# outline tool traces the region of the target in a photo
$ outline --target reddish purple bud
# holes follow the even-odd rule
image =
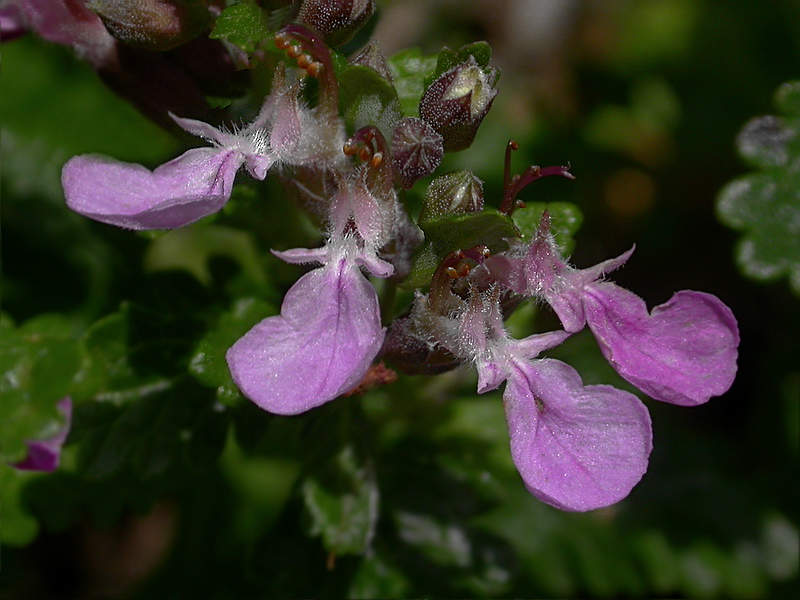
[[[444,153],[442,136],[423,120],[415,118],[402,118],[394,129],[393,142],[393,165],[394,171],[404,189],[410,189],[416,181],[432,173],[440,164]]]
[[[375,0],[301,0],[297,17],[298,22],[320,33],[330,45],[337,46],[349,41],[358,30],[362,27],[375,11]]]
[[[463,150],[470,146],[484,117],[486,116],[497,93],[495,85],[499,77],[499,70],[495,68],[484,69],[480,67],[474,57],[470,56],[467,61],[456,66],[444,73],[430,85],[421,98],[419,109],[421,117],[443,136],[444,151],[453,152]]]

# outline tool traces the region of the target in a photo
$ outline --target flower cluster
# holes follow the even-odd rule
[[[226,351],[227,363],[236,386],[264,411],[296,416],[355,389],[381,355],[401,369],[412,372],[438,353],[441,370],[462,361],[477,368],[479,394],[498,388],[505,382],[503,397],[511,437],[511,453],[526,486],[540,500],[566,510],[586,511],[622,500],[645,473],[652,440],[649,413],[637,396],[607,385],[584,385],[573,367],[540,355],[588,325],[606,358],[622,377],[654,399],[689,407],[724,393],[732,383],[736,369],[738,331],[732,312],[718,298],[693,290],[678,293],[667,303],[649,311],[642,299],[603,278],[627,261],[633,251],[585,270],[576,269],[563,258],[546,211],[530,243],[524,243],[509,216],[519,205],[517,194],[529,183],[547,174],[572,177],[567,167],[541,169],[532,166],[522,176],[508,177],[510,152],[506,155],[505,195],[495,216],[509,232],[493,252],[484,243],[454,251],[425,247],[438,256],[427,293],[418,291],[409,313],[389,324],[370,277],[387,280],[388,287],[406,280],[422,251],[414,252],[424,240],[402,203],[402,191],[436,170],[444,153],[468,148],[496,94],[497,70],[487,66],[488,58],[479,48],[446,53],[419,98],[419,115],[390,118],[362,103],[349,136],[341,112],[336,67],[327,44],[341,28],[344,38],[373,11],[373,2],[352,2],[312,23],[319,32],[299,24],[286,25],[275,37],[275,46],[297,62],[302,74],[298,79],[284,63],[277,65],[271,90],[256,117],[245,127],[229,130],[171,114],[171,120],[211,145],[193,149],[153,170],[94,154],[74,157],[63,167],[66,204],[76,212],[111,225],[137,230],[181,228],[220,210],[229,199],[240,168],[259,181],[278,169],[298,194],[302,206],[324,225],[325,245],[273,253],[290,264],[314,264],[286,293],[279,314],[263,319]],[[465,221],[446,219],[479,215],[484,207],[475,176],[435,180],[428,189],[449,196],[434,209],[424,208],[419,222],[445,211],[445,222],[457,228]],[[546,303],[559,317],[562,329],[518,340],[508,336],[503,319],[516,304],[527,298]],[[386,60],[374,44],[362,51],[351,62],[374,70],[391,87]],[[299,21],[312,20],[319,2],[304,2]]]

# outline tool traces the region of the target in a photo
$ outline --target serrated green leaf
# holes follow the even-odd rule
[[[743,158],[762,171],[733,180],[722,189],[717,199],[717,213],[720,220],[729,226],[744,232],[737,246],[736,257],[739,268],[747,276],[759,281],[771,281],[788,276],[790,286],[796,294],[800,294],[800,117],[800,82],[790,82],[780,87],[776,94],[776,104],[787,116],[767,116],[754,119],[747,123],[737,138],[738,149]]]
[[[371,68],[359,65],[348,65],[339,76],[339,93],[340,108],[349,131],[354,132],[363,127],[370,125],[377,127],[387,140],[391,140],[396,123],[403,116],[400,101],[394,87],[384,78]]]
[[[512,215],[512,220],[519,230],[525,242],[530,242],[537,232],[542,215],[546,209],[550,215],[551,221],[550,231],[555,237],[563,256],[570,256],[575,244],[574,236],[582,224],[583,216],[580,210],[576,205],[566,202],[552,202],[548,203],[532,202],[526,203],[525,208],[516,210]]]
[[[409,276],[400,286],[404,288],[412,289],[428,285],[432,276],[442,259],[451,252],[461,249],[467,249],[479,245],[486,245],[494,253],[508,249],[507,239],[519,237],[519,233],[511,218],[493,209],[485,209],[479,213],[455,215],[445,218],[429,221],[422,227],[426,237],[425,243],[415,256]]]
[[[307,456],[306,465],[307,475],[300,487],[306,512],[310,517],[310,534],[321,538],[328,551],[335,555],[362,554],[368,549],[374,535],[378,516],[379,493],[373,463],[366,451],[362,432],[366,430],[363,414],[346,405],[326,412],[318,418],[309,434],[314,443]]]
[[[392,75],[395,88],[399,98],[402,111],[405,116],[419,117],[418,109],[420,99],[426,88],[426,81],[432,77],[437,65],[437,55],[423,55],[419,48],[409,48],[398,53],[389,58],[388,62]]]
[[[769,171],[765,173],[746,176],[729,183],[720,193],[717,203],[717,209],[720,220],[731,227],[745,232],[738,245],[737,252],[737,263],[745,275],[760,281],[770,281],[788,276],[794,292],[800,294],[800,231],[797,226],[800,221],[800,157],[797,157],[794,168]]]
[[[189,364],[189,372],[205,386],[217,388],[217,397],[225,405],[236,404],[241,400],[241,396],[231,377],[225,357],[227,350],[252,327],[265,318],[277,314],[277,310],[266,302],[253,298],[242,298],[237,301],[229,312],[222,315],[217,324],[198,344]]]
[[[274,33],[270,28],[269,13],[261,8],[255,0],[242,0],[237,3],[228,7],[222,11],[216,21],[215,27],[208,36],[213,39],[223,39],[237,46],[249,54],[255,51],[258,46],[265,40],[270,39]]]

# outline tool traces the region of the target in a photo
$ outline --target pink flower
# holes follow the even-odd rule
[[[65,164],[62,173],[62,181],[67,205],[76,212],[101,222],[137,230],[168,229],[187,225],[220,210],[230,198],[236,174],[243,164],[252,177],[263,180],[272,166],[277,163],[310,165],[343,159],[341,148],[344,137],[343,129],[335,123],[317,121],[313,112],[301,107],[297,96],[299,89],[286,87],[283,68],[279,66],[275,77],[273,91],[265,101],[258,116],[243,129],[231,132],[218,129],[204,122],[174,117],[175,122],[188,132],[211,142],[211,147],[195,148],[151,171],[140,165],[122,162],[103,156],[90,154],[74,157]]]
[[[489,272],[504,285],[525,296],[541,298],[548,302],[559,317],[566,331],[575,332],[588,325],[595,336],[604,355],[622,377],[655,399],[675,404],[689,406],[701,404],[727,391],[735,378],[739,338],[737,323],[730,309],[713,295],[694,291],[679,291],[672,299],[649,312],[644,301],[633,293],[602,279],[604,274],[619,267],[627,261],[634,250],[584,270],[575,269],[560,258],[553,238],[549,233],[549,217],[545,216],[538,234],[522,257],[496,256],[485,262]]]
[[[504,329],[496,288],[482,293],[473,289],[468,300],[461,305],[459,317],[436,315],[427,310],[427,298],[419,299],[413,318],[426,324],[445,347],[457,357],[476,366],[479,375],[478,392],[485,393],[506,382],[503,398],[509,430],[512,458],[528,490],[540,500],[563,510],[586,511],[610,505],[626,497],[646,471],[652,440],[650,419],[646,408],[636,396],[607,385],[584,386],[577,371],[558,360],[537,358],[540,353],[559,344],[570,335],[564,331],[556,331],[516,340],[509,337]]]

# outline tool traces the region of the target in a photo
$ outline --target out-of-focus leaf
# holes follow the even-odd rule
[[[309,437],[314,442],[307,455],[307,475],[300,487],[306,511],[310,517],[310,534],[321,537],[324,545],[332,555],[361,554],[368,550],[374,535],[378,514],[379,493],[372,460],[367,454],[362,433],[366,423],[361,413],[346,407],[334,407],[334,411],[328,411],[319,417],[312,427]]]
[[[0,503],[2,503],[2,527],[0,527],[0,542],[12,546],[24,546],[30,543],[35,537],[39,529],[38,520],[27,512],[22,504],[22,488],[28,481],[41,476],[41,473],[19,471],[8,465],[0,462]]]
[[[418,107],[420,99],[426,87],[426,81],[432,77],[437,65],[437,55],[424,56],[419,48],[410,48],[393,55],[388,61],[394,83],[404,115],[414,117],[419,117]]]
[[[178,229],[171,231],[155,240],[148,246],[144,259],[145,269],[151,271],[164,271],[176,269],[183,269],[191,273],[201,282],[207,285],[211,283],[212,277],[208,264],[211,256],[225,256],[235,260],[250,279],[266,290],[267,282],[265,273],[260,265],[256,246],[251,233],[242,230],[216,225],[211,225]]]
[[[217,388],[217,398],[226,405],[237,404],[242,398],[230,375],[225,356],[228,349],[251,328],[263,319],[276,314],[276,309],[267,303],[254,298],[240,298],[229,311],[221,316],[216,326],[199,342],[189,364],[189,370],[204,386]]]
[[[3,116],[3,128],[11,131],[21,140],[30,141],[37,140],[52,152],[58,152],[64,161],[72,155],[84,152],[96,152],[110,154],[120,160],[153,161],[162,160],[177,148],[177,141],[172,136],[148,120],[109,89],[98,84],[97,76],[88,65],[72,58],[68,48],[57,48],[32,36],[3,45],[3,87],[14,92],[0,94],[0,112]],[[27,166],[35,171],[40,165],[34,163]]]
[[[0,452],[0,460],[12,463],[23,460],[27,454],[26,440],[41,440],[55,435],[63,426],[63,417],[56,408],[57,403],[71,393],[74,380],[80,369],[80,349],[76,340],[72,338],[71,323],[57,315],[46,315],[29,321],[15,329],[9,320],[0,321],[0,438],[2,445]]]
[[[274,33],[270,28],[269,19],[269,13],[261,8],[255,0],[241,0],[222,11],[217,19],[216,24],[209,37],[216,39],[223,39],[237,46],[245,52],[250,53],[254,52],[263,41],[271,38]]]
[[[740,270],[746,275],[758,281],[771,281],[787,276],[794,292],[800,295],[800,110],[800,82],[790,82],[780,87],[776,94],[776,103],[785,116],[765,116],[751,120],[743,129],[737,138],[739,153],[749,163],[762,171],[732,181],[722,189],[717,200],[717,211],[720,219],[729,226],[744,233],[738,244],[736,257]]]
[[[398,567],[387,561],[380,552],[363,558],[354,576],[348,592],[348,598],[355,600],[370,598],[399,598],[410,597],[409,592],[410,588],[408,579]]]
[[[720,219],[729,226],[745,232],[738,244],[736,256],[738,265],[745,275],[760,281],[771,281],[787,276],[794,291],[800,294],[800,154],[792,168],[749,175],[733,181],[723,188],[718,199],[717,208]]]
[[[359,129],[368,125],[375,125],[381,132],[387,141],[391,141],[395,125],[403,115],[398,95],[391,83],[377,73],[373,68],[357,65],[349,65],[341,73],[339,77],[340,97],[340,107],[349,131],[355,132]]]

